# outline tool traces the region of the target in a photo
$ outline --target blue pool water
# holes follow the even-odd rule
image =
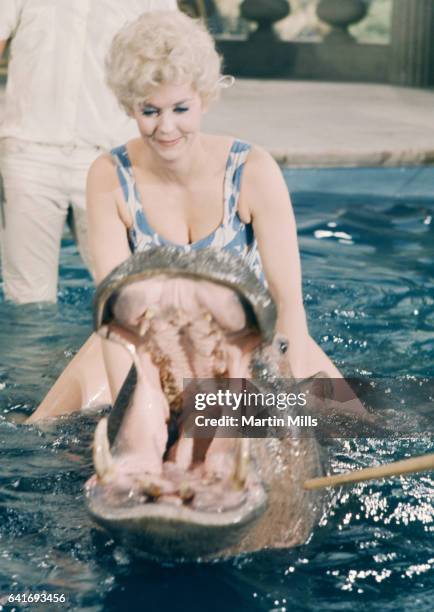
[[[434,609],[434,541],[433,474],[414,475],[376,483],[364,483],[337,491],[326,515],[308,543],[294,550],[268,552],[219,563],[164,567],[131,559],[127,552],[94,527],[84,509],[82,485],[92,471],[90,445],[97,416],[64,418],[42,430],[15,424],[13,420],[31,412],[90,331],[93,287],[69,238],[63,240],[59,305],[17,307],[0,301],[0,605],[9,610],[4,600],[9,593],[65,593],[66,604],[30,605],[31,610],[115,611],[120,610],[275,610],[312,611],[345,610],[426,611]],[[303,263],[305,300],[313,336],[347,375],[395,377],[432,377],[434,346],[434,197],[407,189],[415,171],[399,170],[286,171],[286,179],[293,193]],[[434,451],[433,437],[425,432],[410,439],[350,440],[332,449],[332,470],[339,471]]]

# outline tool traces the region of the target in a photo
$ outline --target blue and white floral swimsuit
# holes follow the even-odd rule
[[[144,213],[138,189],[134,177],[126,146],[124,145],[112,149],[111,154],[116,163],[117,172],[125,200],[133,219],[133,225],[129,230],[129,244],[132,252],[141,252],[156,246],[172,245],[186,252],[197,249],[206,248],[216,248],[231,251],[238,254],[265,285],[265,281],[260,256],[252,225],[243,223],[237,213],[242,174],[245,162],[251,148],[249,144],[235,139],[230,150],[226,166],[224,180],[224,214],[222,224],[208,236],[190,244],[184,245],[175,244],[156,233],[149,224]]]

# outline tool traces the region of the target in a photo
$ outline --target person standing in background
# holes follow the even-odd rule
[[[0,129],[0,170],[3,181],[3,196],[1,222],[1,250],[5,297],[18,303],[56,301],[60,241],[69,206],[73,214],[73,228],[81,258],[92,272],[87,245],[85,198],[86,177],[89,166],[102,152],[132,137],[136,124],[123,113],[112,93],[105,84],[104,63],[106,53],[115,34],[127,22],[134,20],[143,12],[157,10],[177,10],[177,0],[1,0],[0,5],[0,58],[7,42],[11,38],[4,116]]]

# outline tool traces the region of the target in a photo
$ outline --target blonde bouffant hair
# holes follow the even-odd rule
[[[202,24],[178,11],[158,11],[146,13],[124,27],[114,37],[106,59],[106,77],[107,83],[128,115],[132,115],[139,104],[144,102],[151,94],[153,89],[160,84],[180,84],[189,83],[198,93],[205,104],[218,97],[221,73],[221,59],[216,50],[212,37]]]

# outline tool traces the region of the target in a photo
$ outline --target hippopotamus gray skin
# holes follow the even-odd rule
[[[183,424],[182,379],[215,378],[252,379],[258,392],[290,392],[295,387],[284,354],[287,348],[287,340],[275,336],[276,309],[271,296],[241,259],[225,252],[207,249],[185,253],[170,247],[162,247],[134,255],[114,270],[97,288],[94,304],[94,326],[99,335],[124,345],[133,357],[134,364],[108,418],[100,421],[95,434],[94,449],[95,475],[86,483],[86,499],[90,513],[96,522],[134,551],[160,561],[209,559],[269,548],[291,547],[305,542],[324,510],[324,494],[302,489],[303,480],[324,474],[324,454],[314,436],[306,436],[293,427],[291,436],[275,438],[271,427],[264,438],[220,437],[220,430],[209,440],[188,438]],[[294,416],[301,413],[298,407],[285,412]]]

